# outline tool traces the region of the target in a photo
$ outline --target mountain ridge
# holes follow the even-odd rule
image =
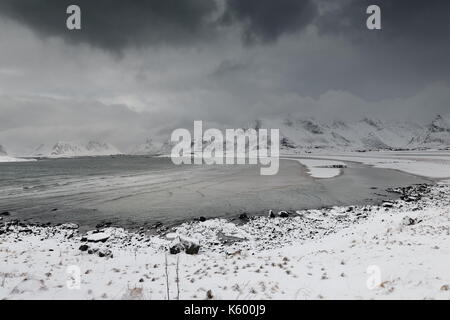
[[[39,145],[30,155],[32,157],[54,158],[67,157],[94,156],[100,156],[117,155],[122,154],[117,148],[112,145],[108,143],[95,141],[90,141],[86,144],[76,143],[77,142],[57,141],[53,146],[49,146],[44,144]]]

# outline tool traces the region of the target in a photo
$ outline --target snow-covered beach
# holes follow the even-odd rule
[[[79,233],[76,225],[68,224],[53,227],[28,225],[15,221],[4,223],[0,233],[0,259],[2,263],[0,293],[1,299],[239,299],[450,299],[448,267],[450,263],[450,188],[447,183],[433,186],[422,185],[395,191],[401,193],[403,199],[376,206],[352,206],[290,212],[287,217],[259,217],[248,219],[242,215],[242,223],[233,223],[224,219],[216,219],[186,223],[156,235],[148,235],[145,230],[131,232],[116,228],[105,228],[85,234]],[[175,234],[200,244],[200,252],[195,255],[167,253],[172,243],[165,235],[170,231],[171,238]]]
[[[7,211],[0,213],[0,299],[295,299],[450,299],[450,279],[448,269],[450,262],[450,180],[445,179],[449,153],[377,153],[363,154],[336,154],[292,155],[285,158],[284,166],[298,170],[303,166],[306,174],[323,182],[347,175],[348,165],[359,162],[385,170],[403,171],[439,179],[429,183],[417,183],[407,186],[375,190],[386,199],[377,204],[361,202],[353,205],[324,206],[320,209],[304,209],[282,211],[263,216],[253,216],[243,213],[237,218],[214,218],[186,219],[185,223],[174,225],[157,224],[149,228],[146,224],[135,230],[113,227],[108,222],[88,231],[74,223],[30,223]],[[438,166],[437,170],[425,170],[429,164]],[[394,198],[387,194],[398,194]]]

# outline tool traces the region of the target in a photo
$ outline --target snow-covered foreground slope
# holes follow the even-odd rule
[[[202,245],[199,255],[169,255],[164,248],[171,243],[163,238],[111,228],[104,229],[99,233],[87,237],[79,234],[76,226],[44,227],[9,224],[0,231],[0,258],[3,262],[0,269],[1,280],[0,299],[167,299],[167,280],[170,299],[177,298],[177,272],[179,277],[179,293],[181,299],[443,299],[450,299],[450,276],[448,269],[450,262],[450,186],[443,185],[430,188],[422,186],[407,191],[421,190],[421,198],[402,200],[380,206],[342,207],[319,210],[301,210],[287,218],[255,218],[240,226],[221,219],[187,223],[173,230],[178,234],[196,239]],[[83,242],[83,237],[88,240],[104,240],[105,242]]]
[[[58,142],[52,146],[42,144],[35,149],[30,156],[37,157],[46,157],[51,158],[68,157],[91,156],[98,156],[117,155],[121,153],[117,148],[110,144],[101,142],[93,141],[89,141],[86,145],[73,142]]]

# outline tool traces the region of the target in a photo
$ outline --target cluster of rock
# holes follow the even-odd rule
[[[427,184],[417,184],[412,186],[393,188],[388,188],[387,191],[390,192],[396,193],[401,195],[400,199],[406,202],[413,202],[417,201],[421,199],[423,195],[429,193],[430,189],[431,186]]]

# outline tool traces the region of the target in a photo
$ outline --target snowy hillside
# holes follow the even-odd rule
[[[336,121],[329,123],[322,123],[311,118],[307,119],[262,120],[258,120],[258,126],[265,128],[280,128],[281,148],[286,151],[298,151],[331,150],[345,151],[366,150],[384,150],[427,148],[446,148],[450,146],[450,121],[438,117],[430,126],[424,126],[414,123],[393,121],[389,122],[376,119],[365,118],[359,121],[350,122]]]
[[[5,149],[1,144],[0,147],[0,156],[6,156],[7,154],[6,150]]]
[[[172,145],[170,142],[158,142],[151,139],[147,139],[145,143],[134,146],[129,153],[132,155],[158,155],[169,154],[171,153]]]
[[[366,118],[356,122],[351,122],[335,121],[331,124],[321,123],[313,119],[288,119],[277,121],[270,121],[264,120],[260,121],[262,127],[273,128],[280,128],[281,148],[285,150],[294,150],[311,151],[320,149],[331,150],[367,150],[394,149],[405,148],[414,136],[423,129],[418,124],[396,123],[385,123],[379,120]]]
[[[410,145],[416,148],[435,148],[450,147],[450,116],[445,117],[438,115],[431,124],[426,127],[420,134],[413,138]]]
[[[58,142],[52,146],[42,144],[35,149],[31,156],[36,157],[49,157],[53,158],[64,157],[92,156],[97,156],[116,155],[121,153],[117,148],[111,145],[111,144],[93,141],[89,141],[86,145],[72,142]]]
[[[33,159],[29,159],[17,158],[13,156],[8,155],[5,148],[1,145],[0,146],[0,163],[9,162],[20,162],[29,161]]]

